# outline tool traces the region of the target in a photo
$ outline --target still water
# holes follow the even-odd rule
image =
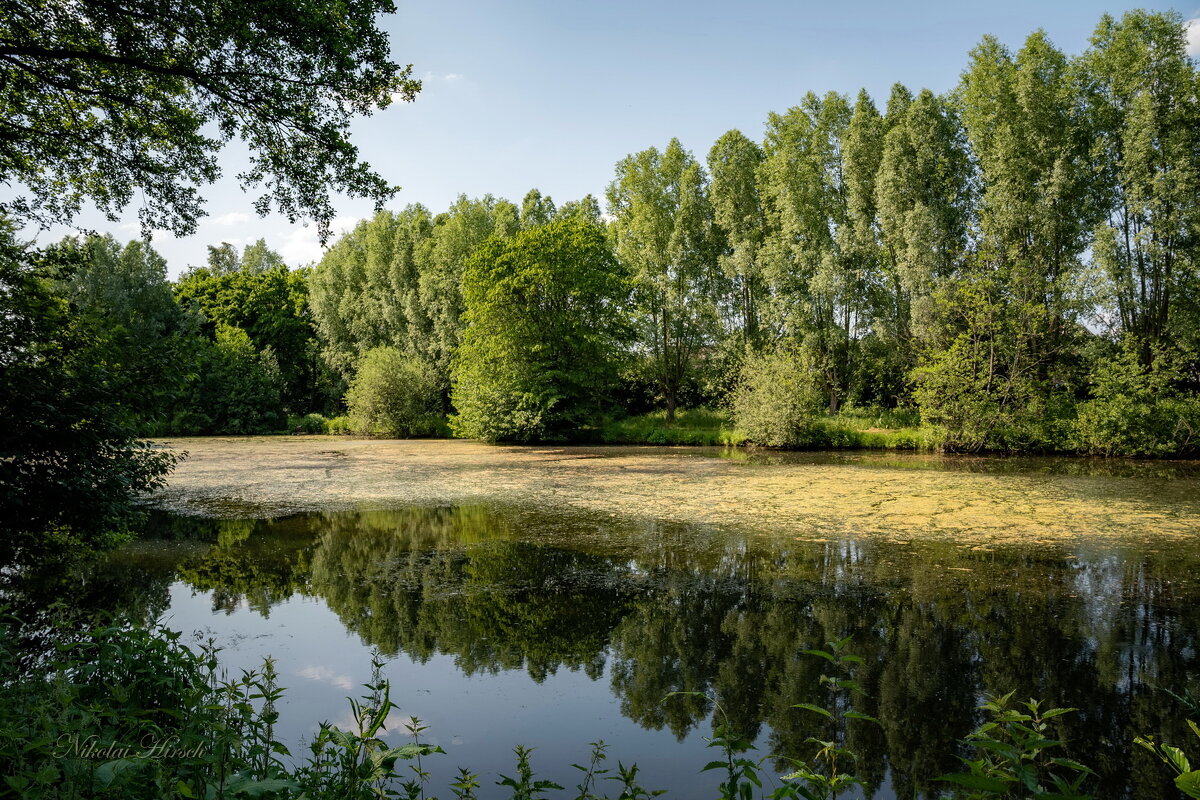
[[[797,703],[828,704],[818,680],[825,662],[802,651],[848,635],[850,651],[866,659],[857,677],[868,693],[855,706],[883,723],[850,721],[846,736],[872,798],[925,796],[937,776],[957,769],[956,744],[981,720],[976,708],[985,694],[1009,692],[1080,709],[1061,719],[1068,754],[1098,769],[1097,797],[1173,797],[1166,769],[1131,744],[1135,734],[1160,733],[1169,741],[1188,742],[1183,709],[1168,692],[1196,691],[1200,665],[1200,535],[1158,536],[1153,528],[984,544],[969,537],[857,534],[845,524],[823,538],[782,526],[701,524],[516,503],[482,502],[287,515],[271,519],[213,518],[156,513],[146,538],[116,553],[78,588],[82,602],[165,624],[219,645],[229,670],[251,669],[273,655],[286,691],[282,736],[295,746],[314,735],[319,721],[347,722],[348,697],[369,678],[372,651],[382,653],[400,710],[393,721],[392,741],[403,742],[402,722],[416,716],[448,754],[429,760],[440,793],[460,764],[482,774],[485,787],[513,769],[512,746],[531,745],[537,774],[572,787],[595,739],[609,742],[612,761],[639,762],[647,788],[668,788],[670,798],[713,796],[717,776],[698,772],[714,755],[703,738],[712,732],[713,706],[694,696],[667,696],[674,692],[702,692],[714,697],[740,731],[756,739],[759,753],[809,758],[815,748],[806,739],[830,734],[818,716],[792,707]],[[1200,482],[1190,470],[1111,467],[1086,479],[1089,492],[1112,480],[1145,511],[1191,523]],[[871,464],[871,470],[939,470],[958,476],[1083,469],[1032,461],[941,461]]]

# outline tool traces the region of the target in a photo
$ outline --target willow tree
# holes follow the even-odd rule
[[[610,229],[619,259],[629,268],[633,285],[640,346],[646,355],[650,376],[664,402],[668,421],[672,422],[681,394],[696,374],[700,355],[717,334],[718,321],[714,285],[717,254],[705,176],[698,162],[673,138],[663,152],[653,148],[628,156],[617,164],[616,177],[607,190],[609,210],[614,217]]]
[[[907,366],[903,357],[908,338],[909,310],[904,289],[883,242],[876,188],[883,157],[887,123],[866,90],[859,92],[841,146],[842,168],[846,207],[846,222],[837,230],[837,242],[860,297],[859,338],[856,374],[852,378],[860,399],[884,405],[895,405],[903,401]]]
[[[1077,86],[1067,58],[1040,32],[1031,35],[1015,57],[993,37],[986,37],[974,51],[956,98],[978,174],[978,236],[966,268],[941,287],[939,324],[930,343],[929,358],[919,374],[919,397],[926,420],[947,426],[950,443],[965,447],[994,446],[1012,447],[1048,441],[1048,419],[1069,413],[1070,376],[1064,373],[1067,351],[1079,337],[1076,320],[1082,309],[1081,259],[1094,221],[1086,123],[1082,117]]]
[[[544,195],[536,188],[529,190],[521,202],[521,228],[526,229],[547,223],[555,216],[556,210],[555,204],[550,196]]]
[[[495,441],[534,441],[567,437],[583,426],[596,423],[616,380],[626,336],[624,312],[629,289],[602,228],[579,219],[566,218],[534,227],[508,238],[493,236],[474,252],[467,263],[462,282],[465,307],[463,340],[453,362],[453,402],[457,413],[451,417],[451,427],[458,435]]]
[[[332,246],[310,276],[313,316],[320,331],[328,364],[350,379],[361,357],[376,347],[389,346],[428,363],[448,390],[450,361],[458,345],[463,307],[461,288],[462,271],[469,255],[491,235],[510,236],[519,227],[519,213],[514,204],[488,196],[474,201],[461,196],[448,212],[434,216],[423,206],[413,205],[398,213],[384,212],[362,223]]]
[[[727,290],[731,297],[728,303],[730,314],[744,343],[752,347],[760,345],[760,316],[766,290],[760,254],[765,234],[764,210],[758,182],[758,171],[764,159],[762,148],[737,130],[730,130],[719,138],[708,154],[708,165],[711,178],[709,193],[715,221],[723,233],[725,247],[719,258],[719,262],[730,285]]]
[[[849,394],[854,339],[858,334],[863,312],[859,280],[838,244],[837,232],[848,220],[841,162],[841,143],[852,114],[846,98],[833,92],[821,98],[809,92],[802,104],[783,114],[769,115],[761,180],[769,232],[762,250],[773,301],[769,317],[776,336],[801,345],[814,369],[831,412],[836,412]]]
[[[421,267],[418,283],[419,317],[422,334],[414,343],[421,357],[431,363],[449,387],[450,365],[461,339],[465,306],[462,285],[464,271],[467,260],[478,247],[491,236],[509,237],[517,233],[520,226],[519,210],[512,202],[486,195],[481,199],[473,200],[461,195],[446,213],[435,218],[431,238],[425,243],[419,259]]]
[[[904,87],[897,86],[889,100],[883,153],[876,181],[876,207],[891,280],[898,290],[897,306],[908,309],[908,334],[920,340],[929,338],[935,321],[932,297],[934,285],[951,275],[965,263],[972,214],[969,155],[960,120],[946,101],[925,89],[913,98]],[[910,363],[916,359],[911,347],[906,355]]]
[[[1200,129],[1200,77],[1188,56],[1185,30],[1178,14],[1132,11],[1117,20],[1104,15],[1081,62],[1086,86],[1086,102],[1097,133],[1092,156],[1107,218],[1097,231],[1094,255],[1106,278],[1116,326],[1137,352],[1142,365],[1149,368],[1158,349],[1184,338],[1195,341],[1195,316],[1184,329],[1175,325],[1182,313],[1196,301],[1196,273],[1200,263]]]

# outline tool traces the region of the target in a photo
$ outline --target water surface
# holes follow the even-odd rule
[[[1195,690],[1200,672],[1199,480],[1189,464],[770,454],[730,461],[708,453],[601,448],[575,451],[521,449],[522,461],[490,463],[493,489],[464,460],[456,486],[441,472],[419,476],[420,455],[407,465],[411,492],[392,506],[301,512],[236,492],[219,508],[214,484],[176,483],[164,504],[194,515],[157,514],[147,538],[119,551],[78,589],[85,601],[216,639],[230,669],[250,668],[272,654],[288,691],[281,732],[293,744],[311,736],[319,720],[346,721],[346,698],[368,679],[371,650],[383,652],[400,709],[392,727],[415,715],[449,754],[432,760],[439,792],[458,764],[485,773],[484,787],[512,769],[512,745],[535,746],[534,765],[541,775],[574,786],[592,740],[608,740],[613,758],[640,763],[648,786],[687,798],[711,795],[717,779],[699,774],[712,724],[712,705],[670,692],[708,692],[763,753],[809,758],[808,736],[829,736],[820,718],[791,706],[829,701],[817,684],[825,662],[801,652],[845,635],[866,663],[858,676],[868,695],[855,704],[884,724],[852,721],[845,733],[874,798],[914,797],[955,766],[956,743],[977,724],[981,697],[1010,690],[1081,710],[1061,720],[1069,754],[1101,772],[1098,797],[1170,797],[1169,775],[1131,740],[1142,732],[1188,742],[1183,712],[1164,690]],[[316,503],[321,492],[284,478],[297,506]],[[701,513],[715,503],[757,504],[752,514]],[[545,475],[554,475],[564,502],[546,501]],[[422,496],[438,479],[453,503]],[[575,472],[551,471],[552,456]],[[629,493],[657,501],[630,506]],[[350,461],[368,457],[351,447]]]

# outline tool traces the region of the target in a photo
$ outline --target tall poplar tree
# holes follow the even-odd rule
[[[675,138],[662,152],[655,147],[626,157],[616,165],[616,177],[607,190],[609,210],[614,217],[610,229],[618,256],[631,272],[640,338],[651,377],[664,402],[668,421],[672,421],[681,395],[697,371],[700,354],[716,335],[716,305],[713,288],[717,265],[712,216],[703,169]]]
[[[858,295],[857,302],[861,308],[859,326],[862,335],[857,370],[852,379],[862,400],[885,405],[895,405],[903,399],[907,365],[903,358],[909,331],[907,295],[883,241],[876,192],[877,179],[882,164],[887,124],[865,89],[859,94],[842,143],[842,166],[846,200],[846,222],[838,231],[838,244],[854,276],[853,285]]]
[[[1177,338],[1196,340],[1194,316],[1188,329],[1174,328],[1177,317],[1196,302],[1196,275],[1200,265],[1200,88],[1200,77],[1188,56],[1185,32],[1180,15],[1131,11],[1118,21],[1105,14],[1092,39],[1091,46],[1081,59],[1087,87],[1086,102],[1098,135],[1092,153],[1108,219],[1099,228],[1093,253],[1105,275],[1116,325],[1136,350],[1143,367],[1150,367],[1157,352]]]
[[[986,37],[974,51],[956,98],[978,173],[978,237],[966,268],[940,288],[939,323],[920,377],[919,397],[926,420],[946,426],[949,443],[964,447],[1020,447],[1051,441],[1048,422],[1069,412],[1070,377],[1064,373],[1067,351],[1079,337],[1076,319],[1082,306],[1081,257],[1095,219],[1089,186],[1088,132],[1080,111],[1077,86],[1066,57],[1037,31],[1015,57],[993,37]]]
[[[841,160],[841,143],[852,114],[846,98],[833,92],[821,98],[809,92],[802,104],[781,115],[772,113],[768,120],[762,178],[769,233],[763,250],[773,297],[771,320],[779,337],[804,348],[814,366],[830,411],[835,413],[848,396],[853,343],[858,331],[861,311],[852,270],[837,241],[837,232],[846,222],[847,210]]]
[[[766,291],[760,254],[765,234],[764,211],[758,183],[758,172],[764,158],[762,148],[737,130],[730,130],[719,138],[708,154],[708,164],[711,177],[710,196],[715,221],[722,229],[725,247],[718,260],[729,283],[729,315],[744,343],[754,348],[761,344],[760,319]]]

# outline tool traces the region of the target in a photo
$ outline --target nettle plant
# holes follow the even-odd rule
[[[1013,691],[1005,695],[988,699],[981,707],[990,717],[964,740],[977,751],[977,758],[961,758],[967,771],[942,776],[939,780],[955,784],[959,789],[953,796],[962,800],[1020,797],[1035,800],[1086,800],[1092,796],[1084,793],[1082,786],[1095,772],[1075,760],[1050,754],[1065,743],[1051,737],[1051,720],[1077,710],[1072,708],[1043,708],[1042,701],[1030,700],[1012,706]]]

